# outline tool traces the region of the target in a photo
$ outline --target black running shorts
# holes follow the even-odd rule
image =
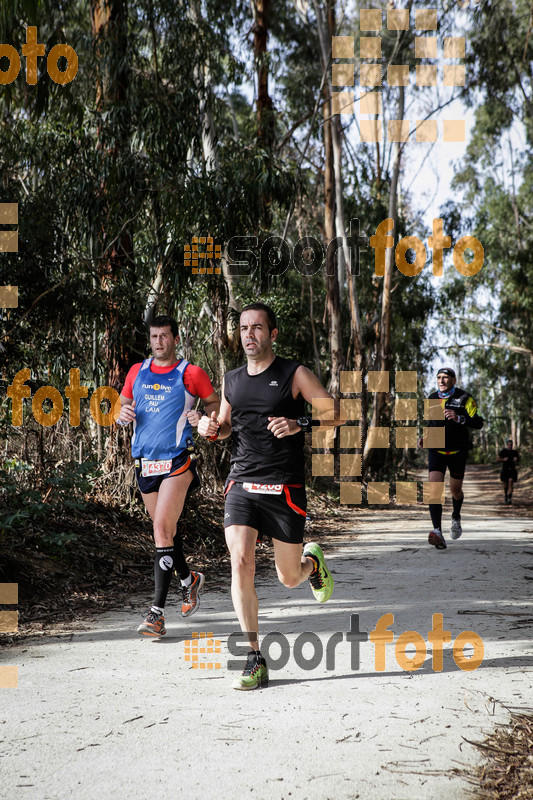
[[[459,451],[455,453],[449,454],[442,453],[434,449],[429,449],[428,454],[428,460],[429,472],[436,471],[440,472],[444,475],[448,467],[451,478],[460,479],[464,478],[467,454],[466,451]]]
[[[268,494],[252,493],[245,490],[242,484],[228,479],[225,489],[225,505],[224,528],[234,525],[242,525],[250,527],[258,531],[259,535],[263,534],[275,539],[289,543],[299,544],[303,542],[303,538],[306,515],[306,495],[304,486],[284,486],[280,494]]]
[[[172,459],[172,463],[169,471],[161,475],[156,474],[148,476],[142,476],[141,458],[135,458],[135,470],[138,486],[141,492],[145,494],[153,493],[158,491],[163,480],[183,473],[190,469],[193,477],[188,489],[188,494],[200,487],[200,481],[196,469],[196,461],[192,459],[188,452],[184,452]]]
[[[514,467],[510,469],[503,469],[501,473],[500,480],[506,483],[511,478],[515,484],[517,481],[517,471]]]

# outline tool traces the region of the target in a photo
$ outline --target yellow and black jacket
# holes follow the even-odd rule
[[[482,417],[478,415],[476,404],[472,396],[461,388],[455,387],[454,394],[445,399],[440,399],[443,409],[449,408],[455,411],[459,418],[458,422],[447,420],[442,421],[432,420],[428,421],[428,426],[445,426],[445,452],[469,451],[469,436],[468,429],[480,430],[485,422]],[[428,396],[430,400],[439,399],[438,391]]]

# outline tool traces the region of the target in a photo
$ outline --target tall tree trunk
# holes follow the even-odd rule
[[[269,153],[274,143],[275,133],[273,106],[268,87],[269,71],[267,46],[270,11],[270,0],[253,0],[252,7],[254,22],[253,30],[254,36],[254,54],[257,76],[257,120],[258,126],[257,133],[258,143]]]
[[[235,353],[239,348],[239,332],[231,325],[229,310],[239,311],[241,306],[236,297],[237,279],[230,272],[228,265],[228,254],[227,247],[223,248],[221,262],[222,275],[226,291],[217,286],[212,295],[212,308],[215,324],[214,344],[217,351],[217,359],[221,377],[226,372],[225,355],[228,347]],[[199,104],[202,150],[206,172],[213,174],[218,171],[217,138],[213,107],[213,91],[208,52],[205,48],[206,58],[205,63],[195,66],[195,78],[200,100]],[[190,7],[190,16],[199,27],[201,23],[201,3],[197,0],[192,1]]]
[[[268,53],[267,48],[270,11],[270,0],[253,0],[252,9],[254,20],[253,32],[254,36],[254,56],[257,79],[257,144],[264,151],[266,160],[265,167],[268,173],[271,169],[272,151],[275,139],[275,124],[273,106],[268,87],[269,73]],[[262,228],[269,231],[272,223],[271,193],[268,185],[261,190]]]
[[[269,59],[267,47],[268,41],[270,10],[270,0],[252,0],[251,4],[254,22],[253,29],[254,38],[253,43],[257,85],[257,102],[256,107],[257,129],[257,144],[264,161],[263,169],[266,173],[268,179],[258,187],[261,216],[260,226],[265,231],[269,231],[272,224],[272,195],[270,185],[270,179],[272,172],[272,165],[273,149],[275,141],[275,119],[272,100],[269,94]],[[268,288],[269,270],[262,268],[260,278],[261,291],[265,292]]]
[[[391,352],[391,293],[394,258],[394,247],[386,249],[385,260],[385,271],[383,282],[380,325],[379,329],[378,370],[389,372],[389,378],[392,363]],[[401,168],[402,144],[396,141],[393,146],[393,167],[389,198],[388,216],[393,220],[394,228],[394,239],[397,240],[398,190],[399,177]],[[370,426],[379,426],[381,415],[385,402],[385,392],[374,392],[372,414]],[[400,86],[397,111],[397,119],[404,119],[405,97],[404,88]],[[370,451],[368,438],[365,442],[363,461],[366,465]]]
[[[333,248],[326,248],[326,305],[329,324],[329,329],[328,333],[331,359],[331,378],[329,387],[332,394],[337,397],[340,392],[340,372],[343,364],[340,298],[336,254]],[[325,95],[323,111],[324,115],[324,139],[325,161],[324,181],[325,187],[324,216],[324,227],[326,243],[331,242],[335,236],[335,197],[333,151],[331,136],[332,119],[330,112],[331,108],[327,89]]]
[[[339,315],[338,327],[340,331],[340,310],[345,282],[348,287],[349,305],[351,325],[351,343],[353,347],[353,359],[355,369],[361,369],[362,361],[362,331],[358,298],[355,277],[348,269],[350,262],[350,254],[344,214],[344,196],[342,172],[342,129],[339,115],[330,116],[329,131],[333,164],[334,224],[333,229],[335,237],[340,240],[341,246],[337,252],[337,277],[339,289],[338,311]],[[317,21],[318,32],[323,68],[329,69],[332,36],[336,35],[335,8],[335,0],[327,0],[327,22],[323,19],[321,7],[318,2],[314,0],[313,4]],[[331,114],[332,102],[330,82],[326,80],[324,88],[325,103]],[[342,345],[339,341],[336,346],[340,351],[342,360]],[[326,233],[327,244],[332,241],[332,237]],[[324,134],[326,141],[326,130]]]
[[[127,155],[129,146],[129,132],[127,123],[100,121],[98,127],[98,144],[105,167],[101,190],[103,213],[99,234],[101,254],[98,271],[101,285],[108,294],[107,314],[105,322],[104,355],[107,367],[107,384],[118,390],[122,384],[127,370],[135,356],[123,338],[123,331],[130,329],[130,323],[119,286],[127,275],[132,298],[136,281],[132,234],[125,224],[121,227],[113,210],[124,195],[121,186],[111,177],[117,174],[117,164]],[[127,56],[127,13],[125,0],[91,0],[92,33],[99,58],[96,79],[97,112],[102,115],[107,111],[125,103],[129,80],[129,66]]]
[[[324,172],[324,230],[326,242],[326,305],[329,328],[328,333],[331,361],[331,377],[329,389],[334,396],[340,396],[340,373],[343,363],[341,316],[341,298],[339,278],[339,263],[343,258],[342,247],[337,250],[328,246],[335,238],[337,227],[342,230],[343,222],[340,139],[336,125],[336,118],[332,118],[332,107],[329,80],[325,80],[323,91],[323,112],[324,124],[323,128],[325,165]],[[327,24],[323,19],[321,7],[317,0],[313,0],[313,6],[315,11],[323,68],[328,70],[331,38],[335,31],[335,0],[327,0]]]

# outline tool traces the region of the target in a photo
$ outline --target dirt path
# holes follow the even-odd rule
[[[287,666],[272,671],[268,689],[240,694],[229,687],[227,637],[236,627],[229,591],[205,590],[199,614],[183,623],[172,606],[168,608],[169,634],[161,643],[139,638],[134,631],[148,598],[87,623],[84,630],[27,641],[0,654],[0,663],[19,666],[19,689],[0,690],[0,798],[10,800],[98,799],[159,800],[183,792],[190,798],[328,799],[401,800],[466,799],[469,786],[463,772],[480,757],[464,739],[479,740],[507,715],[504,707],[533,707],[532,603],[531,598],[533,523],[521,507],[502,508],[497,478],[485,468],[471,468],[467,476],[462,538],[440,553],[427,544],[429,516],[425,507],[354,511],[354,532],[341,531],[324,544],[336,582],[334,597],[325,607],[314,603],[307,585],[288,591],[276,581],[274,569],[258,581],[262,633],[280,631],[291,646]],[[484,642],[484,659],[476,671],[462,671],[454,660],[450,643],[444,646],[443,671],[433,672],[431,647],[418,671],[404,672],[397,662],[395,644],[402,631],[417,631],[426,642],[434,613],[441,613],[453,641],[464,629],[476,632]],[[393,613],[394,643],[386,646],[385,671],[375,671],[375,644],[362,641],[358,670],[352,661],[354,646],[345,640],[352,615],[359,615],[360,630],[370,632],[385,613]],[[325,656],[313,670],[304,670],[294,658],[293,643],[304,631],[317,634],[332,659],[332,634],[337,633],[334,664],[327,669]],[[199,657],[199,663],[220,662],[222,669],[192,669],[184,654],[193,632],[212,632],[221,642],[221,655]],[[317,640],[304,646],[302,656],[309,659],[320,649]],[[278,658],[280,647],[271,645],[271,660]],[[447,504],[444,527],[447,532],[450,512]]]

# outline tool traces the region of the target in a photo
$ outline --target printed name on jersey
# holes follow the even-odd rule
[[[264,484],[258,483],[244,482],[242,485],[245,490],[251,493],[269,494],[280,495],[283,490],[283,484]]]
[[[141,460],[142,466],[142,477],[148,477],[152,475],[162,475],[170,472],[172,464],[172,459],[162,460],[150,460],[142,458]]]

